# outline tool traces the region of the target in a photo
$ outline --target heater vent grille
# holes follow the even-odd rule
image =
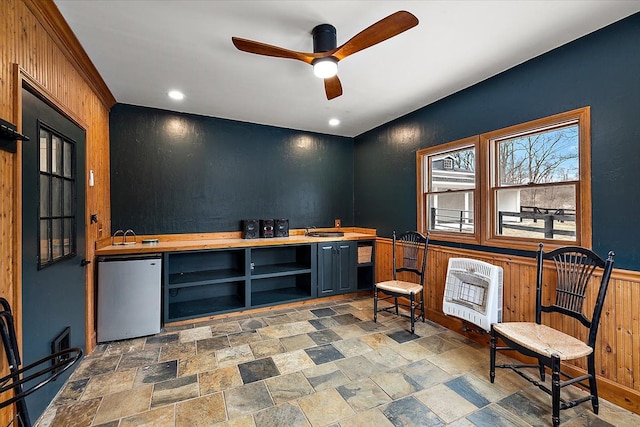
[[[450,258],[448,266],[443,303],[443,310],[445,314],[461,318],[478,326],[487,331],[490,331],[491,324],[502,321],[503,268],[479,260],[463,258]]]
[[[67,349],[70,348],[70,327],[66,327],[51,343],[51,351],[53,355]],[[72,356],[69,354],[65,354],[53,358],[51,362],[52,366],[54,366],[69,359]],[[65,367],[61,366],[59,368],[51,371],[51,375],[54,376],[57,372],[62,370]]]

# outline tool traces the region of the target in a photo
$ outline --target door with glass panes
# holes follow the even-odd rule
[[[53,341],[69,327],[71,347],[84,348],[86,313],[85,268],[82,261],[85,254],[85,131],[42,100],[24,88],[22,94],[23,119],[21,131],[31,139],[22,143],[22,349],[23,361],[27,364],[51,354]],[[67,376],[31,394],[27,402],[31,418],[36,419],[64,382]]]

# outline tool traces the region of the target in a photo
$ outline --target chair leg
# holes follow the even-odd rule
[[[395,313],[397,317],[399,315],[398,306],[398,298],[396,297],[394,298],[395,306]]]
[[[378,309],[377,311],[378,301],[378,290],[376,286],[374,284],[374,313],[373,320],[375,324],[377,321],[377,315]]]
[[[495,378],[495,370],[496,348],[496,336],[494,331],[492,327],[491,331],[490,342],[490,382],[494,384]]]
[[[411,314],[410,312],[411,320],[411,333],[413,336],[415,330],[414,326],[415,316],[415,295],[413,292],[410,294],[411,310]]]
[[[421,294],[420,298],[421,302],[421,306],[422,320],[423,324],[425,321],[425,317],[424,300],[424,294]]]
[[[545,365],[539,359],[538,363],[539,367],[539,373],[541,381],[545,382]]]
[[[560,423],[560,360],[559,356],[552,355],[551,359],[552,359],[551,367],[552,373],[552,423],[553,427],[558,427]]]
[[[591,397],[592,407],[595,414],[598,414],[599,408],[598,396],[595,371],[594,353],[590,354],[587,359],[588,363],[588,372],[590,376],[589,379],[589,385]]]
[[[16,408],[17,412],[16,416],[18,420],[17,427],[30,427],[32,426],[29,415],[24,398],[16,401]]]

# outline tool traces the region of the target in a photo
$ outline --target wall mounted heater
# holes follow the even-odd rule
[[[449,258],[443,303],[443,310],[445,314],[461,318],[478,326],[489,332],[491,324],[502,321],[503,292],[503,268],[479,260],[463,258]]]

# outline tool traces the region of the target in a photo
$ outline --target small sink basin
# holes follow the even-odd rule
[[[344,236],[344,232],[332,231],[318,231],[314,232],[309,232],[306,236],[313,237],[340,237]]]

